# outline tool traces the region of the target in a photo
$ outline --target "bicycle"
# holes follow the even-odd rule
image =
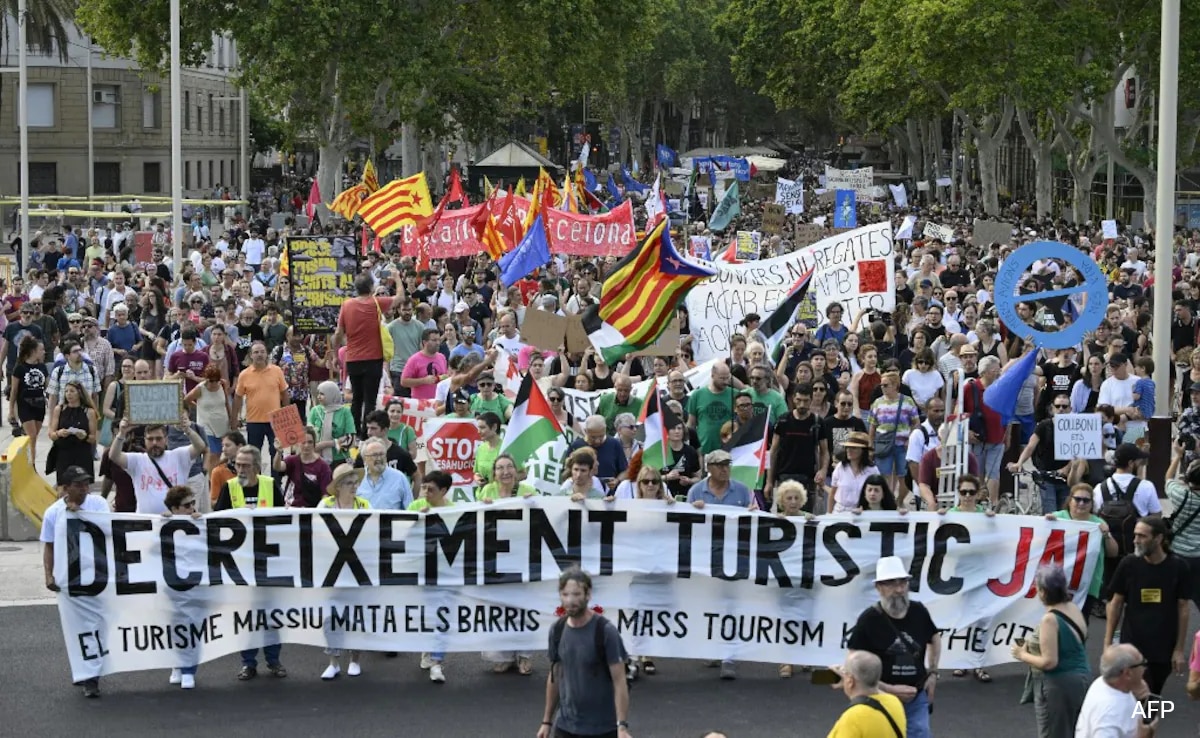
[[[1060,475],[1035,469],[1019,471],[1013,474],[1014,480],[1014,489],[1010,491],[1002,491],[996,507],[997,514],[1038,515],[1043,513],[1041,504],[1040,483],[1049,481],[1066,482]],[[1028,477],[1030,481],[1027,485],[1021,483],[1021,477]]]

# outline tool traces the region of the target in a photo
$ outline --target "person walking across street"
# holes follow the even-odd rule
[[[868,736],[883,738],[905,738],[907,722],[903,705],[898,698],[881,690],[882,662],[877,655],[864,651],[853,651],[848,654],[844,664],[834,670],[842,677],[838,686],[850,700],[850,707],[842,713],[827,738],[856,738]]]
[[[544,713],[536,738],[631,738],[628,720],[629,695],[625,667],[626,653],[616,626],[590,607],[592,584],[590,575],[577,568],[570,568],[559,576],[558,588],[560,603],[565,615],[551,628],[549,642],[550,673],[547,679]]]
[[[911,600],[909,594],[909,573],[898,556],[880,558],[876,566],[875,586],[880,598],[879,602],[866,609],[859,615],[847,645],[851,652],[868,651],[881,659],[883,667],[879,689],[898,698],[904,705],[908,738],[927,738],[931,737],[930,716],[938,677],[937,672],[942,650],[939,632],[928,611],[922,603]]]

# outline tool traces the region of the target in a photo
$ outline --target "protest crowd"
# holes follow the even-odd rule
[[[1030,217],[1019,201],[1004,210],[1008,237],[980,242],[971,209],[860,196],[847,213],[826,184],[824,162],[798,154],[776,175],[803,188],[807,199],[767,233],[778,204],[759,190],[698,198],[696,165],[684,196],[670,202],[649,185],[554,190],[539,182],[525,216],[503,210],[516,182],[483,191],[482,250],[448,258],[415,239],[469,203],[455,171],[440,206],[379,238],[358,217],[297,226],[304,201],[285,192],[255,200],[247,217],[229,209],[195,217],[180,264],[160,224],[149,262],[137,262],[126,243],[131,226],[43,234],[0,300],[11,432],[50,452],[42,472],[62,496],[44,516],[47,587],[58,590],[52,567],[57,519],[76,510],[192,517],[248,507],[415,511],[557,494],[575,501],[654,500],[703,510],[723,506],[799,519],[855,518],[878,511],[1025,515],[1094,523],[1103,541],[1082,608],[1059,566],[1039,569],[1035,588],[1046,614],[1010,655],[1030,667],[1027,698],[1036,708],[1013,727],[1040,736],[1153,735],[1159,724],[1132,718],[1136,703],[1154,702],[1172,679],[1200,699],[1200,639],[1188,635],[1200,597],[1200,232],[1177,231],[1170,293],[1154,285],[1153,233]],[[831,672],[851,703],[830,736],[930,736],[939,677],[974,680],[986,700],[988,668],[942,670],[939,625],[910,592],[908,561],[884,556],[873,572],[879,603],[859,614],[844,663]],[[589,610],[590,576],[571,569],[557,583],[566,627],[550,634],[551,673],[539,736],[630,735],[628,680],[657,673],[653,656],[628,656],[615,622]],[[882,224],[894,253],[880,304],[856,294],[816,294],[820,268],[777,300],[720,320],[683,295],[703,279],[738,264],[768,262],[859,227]],[[623,253],[584,255],[559,252],[552,236],[530,261],[527,237],[559,208],[585,213],[631,197],[640,250],[673,248],[688,264],[669,274],[683,286],[623,297],[649,332],[613,347],[605,297],[629,267]],[[1032,333],[1065,331],[1084,311],[1070,291],[1087,280],[1078,263],[1038,258],[1016,283],[1019,326],[1006,323],[997,308],[997,273],[1013,253],[1039,240],[1064,243],[1103,272],[1110,300],[1102,320],[1073,347],[1042,349]],[[1100,449],[1087,457],[1058,458],[1055,416],[1099,416]],[[161,379],[182,383],[179,416],[138,423],[129,402]],[[336,301],[313,297],[330,289],[293,257],[316,246],[328,248],[342,275]],[[243,652],[238,680],[288,676],[279,644]],[[370,671],[364,653],[329,648],[325,681]],[[483,653],[494,672],[535,673],[533,653]],[[1175,416],[1172,447],[1149,449],[1147,420],[1166,411]],[[1172,408],[1155,408],[1154,366],[1172,363]],[[1174,307],[1170,336],[1150,335],[1152,302],[1167,299]],[[1105,621],[1103,656],[1089,662],[1086,632],[1093,619]],[[418,662],[434,683],[448,680],[443,652],[428,652]],[[1164,490],[1145,475],[1150,452],[1171,457]],[[540,457],[539,422],[565,440],[548,464]],[[171,671],[170,682],[190,690],[198,681],[196,664]],[[465,458],[444,456],[445,439],[468,438],[474,451]],[[722,681],[738,678],[735,660],[709,663]],[[779,664],[781,679],[828,665]],[[291,214],[282,230],[269,227],[277,210]],[[88,679],[83,692],[98,697],[99,679]]]

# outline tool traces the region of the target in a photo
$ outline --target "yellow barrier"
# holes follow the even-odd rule
[[[10,496],[14,506],[29,520],[40,529],[44,512],[58,497],[57,491],[38,474],[30,458],[28,437],[18,437],[11,442],[5,455],[0,457],[0,462],[10,466]]]

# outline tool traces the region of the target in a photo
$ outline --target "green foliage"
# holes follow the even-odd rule
[[[68,46],[69,38],[67,27],[71,20],[75,3],[71,0],[28,0],[26,8],[28,15],[27,37],[31,47],[41,50],[57,49],[59,58],[64,61],[68,59]],[[0,18],[18,18],[18,0],[0,0]],[[14,25],[13,36],[0,38],[0,45],[16,45],[16,30]]]

